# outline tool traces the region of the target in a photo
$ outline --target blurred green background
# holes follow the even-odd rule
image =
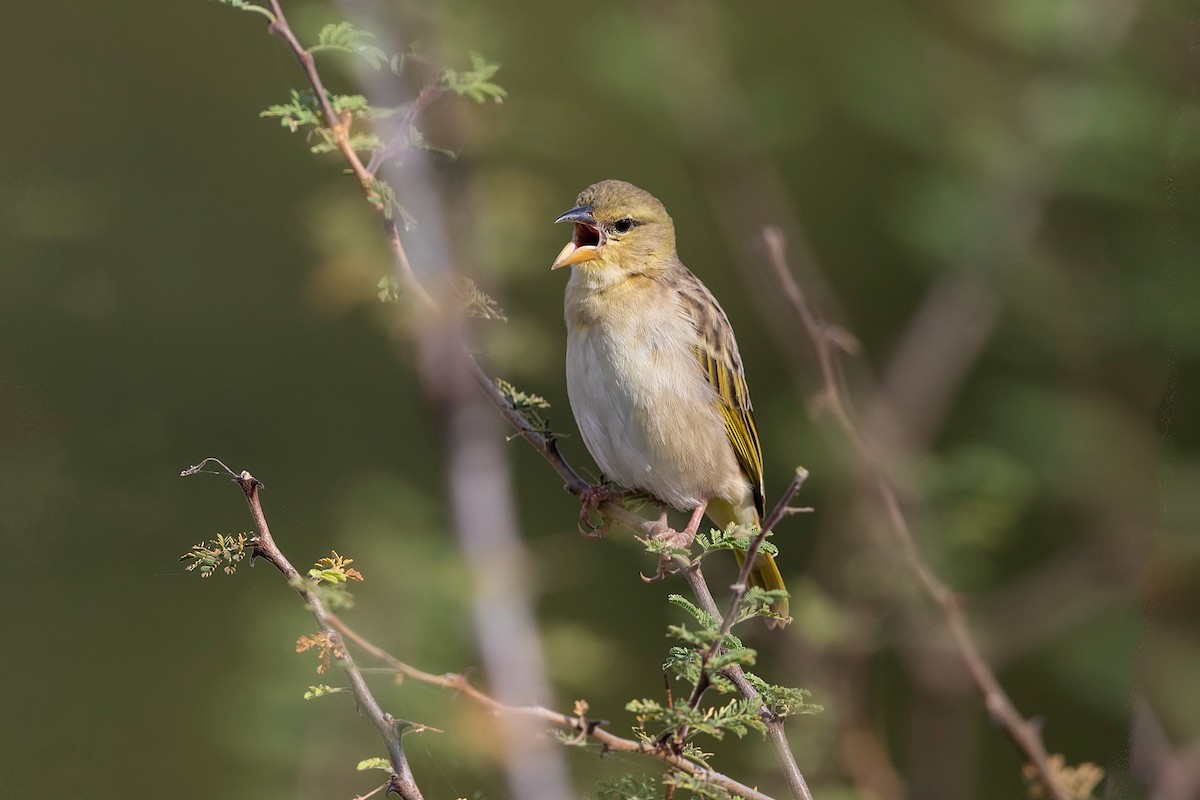
[[[819,798],[1008,798],[1021,796],[1020,759],[987,716],[860,482],[848,447],[811,401],[817,385],[810,352],[762,268],[761,227],[781,226],[805,289],[863,345],[849,375],[864,421],[884,446],[924,552],[962,596],[982,644],[1020,710],[1041,720],[1049,750],[1109,771],[1096,796],[1146,798],[1171,757],[1200,738],[1200,434],[1194,412],[1200,374],[1198,183],[1200,176],[1200,19],[1192,3],[1066,0],[944,3],[448,3],[285,4],[302,35],[354,12],[384,13],[391,34],[459,67],[473,49],[502,64],[503,105],[447,100],[428,116],[426,135],[459,154],[434,165],[460,269],[496,295],[511,321],[478,329],[481,358],[493,372],[549,399],[554,428],[573,435],[562,375],[561,275],[547,269],[568,234],[550,223],[589,182],[618,176],[654,191],[676,218],[682,259],[715,290],[737,330],[766,450],[769,497],[778,495],[799,463],[813,473],[802,498],[817,511],[784,524],[778,539],[798,621],[782,635],[753,634],[767,678],[809,688],[826,713],[789,722],[799,761]],[[374,786],[352,766],[382,748],[345,696],[303,702],[315,661],[290,651],[314,623],[266,565],[202,581],[175,560],[194,542],[250,525],[239,492],[218,477],[177,478],[179,470],[212,454],[260,476],[275,536],[297,564],[338,549],[367,575],[352,622],[401,658],[435,673],[478,666],[465,571],[448,526],[437,415],[422,398],[411,357],[374,285],[388,267],[369,213],[335,163],[256,113],[303,85],[292,58],[255,17],[208,2],[130,2],[114,9],[100,3],[17,3],[6,9],[2,48],[9,121],[0,132],[0,501],[6,653],[0,661],[0,794],[13,797],[349,798]],[[641,584],[652,565],[626,535],[586,542],[575,533],[577,505],[542,461],[516,441],[508,445],[557,707],[584,696],[617,733],[629,731],[628,698],[661,696],[668,586]],[[406,740],[427,798],[505,797],[487,726],[458,698],[378,676],[381,701],[398,714],[445,730]],[[770,751],[754,736],[720,746],[715,767],[781,794]],[[581,797],[600,778],[654,764],[575,749],[566,753]],[[580,469],[594,469],[576,436],[562,447]],[[349,87],[335,59],[326,74]]]

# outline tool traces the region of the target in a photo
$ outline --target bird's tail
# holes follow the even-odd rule
[[[749,500],[742,505],[738,506],[719,499],[712,499],[706,509],[706,514],[715,525],[722,530],[726,529],[730,523],[736,522],[740,525],[757,525],[759,521],[757,509]],[[786,589],[782,576],[773,557],[765,552],[758,552],[750,573],[750,583],[769,591]],[[789,600],[785,597],[772,603],[772,610],[788,621],[766,619],[769,628],[783,627],[789,620]],[[734,550],[740,567],[744,562],[744,554],[740,551]]]

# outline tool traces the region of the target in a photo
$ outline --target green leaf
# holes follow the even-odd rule
[[[544,435],[552,435],[548,418],[540,412],[551,407],[550,403],[540,396],[532,393],[523,392],[507,381],[496,377],[496,385],[500,392],[516,411],[522,415],[533,428]]]
[[[681,595],[677,594],[671,594],[668,598],[669,602],[683,609],[693,616],[700,625],[709,630],[717,630],[721,622],[711,615],[701,609],[689,600]]]
[[[381,302],[397,302],[400,297],[398,284],[394,276],[387,275],[379,279],[377,286],[378,290],[377,295]]]
[[[211,577],[219,568],[226,574],[234,574],[239,563],[247,556],[252,540],[249,534],[244,533],[228,536],[218,533],[215,539],[193,545],[189,551],[181,556],[179,560],[192,562],[185,567],[185,571],[198,571],[203,578]]]
[[[474,281],[466,277],[460,277],[454,282],[454,287],[459,297],[463,313],[469,316],[481,319],[507,321],[507,318],[495,299],[482,290]],[[527,402],[538,408],[549,408],[549,403],[536,395],[526,395],[522,394]],[[509,388],[516,394],[515,388],[508,384]],[[514,402],[514,406],[521,410],[521,406]]]
[[[364,771],[373,769],[386,771],[390,773],[392,769],[389,759],[380,757],[375,757],[361,760],[357,766],[357,771]]]
[[[374,38],[374,34],[359,29],[347,21],[325,25],[318,34],[318,44],[309,49],[310,54],[328,50],[340,51],[363,58],[376,71],[385,65],[392,66],[394,57],[390,58],[385,51],[367,40]],[[400,63],[397,59],[395,65],[397,69]]]
[[[680,771],[672,770],[663,780],[664,784],[689,793],[694,798],[698,800],[732,800],[732,796],[726,790],[721,787],[705,781],[698,777]]]
[[[287,128],[292,132],[296,132],[300,127],[317,126],[321,123],[318,104],[314,94],[310,91],[299,92],[291,89],[291,101],[287,103],[272,105],[259,114],[260,118],[278,118],[282,126]]]
[[[440,76],[441,85],[460,96],[466,95],[480,104],[490,98],[499,104],[508,93],[501,87],[490,80],[499,69],[501,65],[489,63],[480,53],[472,52],[470,56],[472,64],[471,70],[460,71],[445,69]]]
[[[598,782],[596,793],[588,796],[589,800],[659,800],[661,793],[659,786],[656,780],[650,776],[642,775],[636,776],[631,774]]]

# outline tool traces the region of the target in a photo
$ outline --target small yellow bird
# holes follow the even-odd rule
[[[704,514],[722,531],[731,523],[757,525],[763,514],[764,495],[762,454],[742,365],[730,323],[714,296],[677,257],[673,221],[660,201],[646,191],[623,181],[607,180],[588,187],[577,197],[576,206],[555,221],[573,223],[574,233],[551,267],[573,267],[565,292],[565,320],[568,334],[566,364],[569,400],[585,444],[605,475],[625,486],[692,515],[683,536],[690,544]],[[758,553],[751,575],[753,583],[771,591],[786,588],[772,556]],[[774,609],[786,618],[789,604],[783,599]]]

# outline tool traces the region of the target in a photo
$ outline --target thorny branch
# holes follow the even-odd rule
[[[345,638],[401,677],[450,690],[495,713],[521,715],[578,735],[570,743],[576,743],[587,739],[596,743],[606,752],[636,753],[659,759],[673,768],[713,785],[718,786],[745,800],[772,800],[768,796],[725,775],[705,768],[680,755],[668,746],[658,746],[618,736],[604,729],[605,721],[590,719],[581,714],[572,716],[539,706],[518,706],[502,703],[472,685],[465,675],[458,673],[436,674],[423,671],[402,661],[362,636],[335,615],[331,621]]]
[[[693,709],[698,708],[703,694],[711,684],[711,677],[708,668],[709,663],[720,654],[725,640],[736,621],[742,601],[748,590],[750,583],[749,579],[756,556],[771,529],[789,508],[788,503],[799,490],[808,476],[807,469],[797,468],[795,477],[770,515],[763,523],[758,534],[748,544],[737,579],[731,586],[731,597],[715,639],[708,649],[702,654],[700,675],[688,701],[688,705]],[[686,728],[677,735],[677,740],[682,741],[686,736]]]
[[[262,557],[279,571],[298,592],[313,615],[337,655],[337,659],[348,679],[358,707],[370,717],[385,744],[393,773],[388,785],[388,792],[395,792],[404,800],[423,800],[404,753],[401,738],[402,730],[410,724],[383,711],[367,685],[358,667],[345,647],[340,631],[333,621],[334,617],[317,594],[309,590],[302,575],[283,554],[273,539],[261,504],[260,491],[262,484],[246,470],[236,474],[217,459],[206,459],[199,464],[181,472],[181,476],[186,477],[196,474],[210,461],[220,464],[242,489],[256,529],[253,557]]]
[[[942,611],[954,641],[974,681],[983,695],[986,708],[993,719],[1003,726],[1010,739],[1036,769],[1039,778],[1055,800],[1071,800],[1053,774],[1038,726],[1020,714],[981,654],[968,625],[958,597],[924,562],[914,540],[894,485],[882,467],[875,447],[853,419],[846,394],[838,347],[826,324],[810,306],[788,266],[782,233],[770,227],[762,233],[771,266],[789,304],[811,341],[816,353],[822,384],[821,406],[831,412],[859,458],[863,470],[876,491],[907,564],[926,593]]]
[[[808,477],[808,471],[798,466],[794,478],[768,517],[764,520],[759,532],[749,543],[737,578],[731,588],[731,597],[724,616],[716,614],[717,607],[697,567],[685,574],[704,610],[722,621],[716,637],[707,651],[701,654],[701,667],[699,677],[687,702],[692,709],[698,708],[704,693],[712,683],[708,664],[720,653],[723,643],[736,621],[741,603],[748,590],[750,573],[756,556],[772,527],[786,515],[809,510],[802,508],[793,508],[788,505]],[[760,716],[767,727],[768,735],[781,761],[790,789],[795,797],[805,800],[812,800],[810,791],[787,742],[783,727],[784,720],[765,708],[760,708]],[[745,697],[757,697],[757,692],[747,680],[740,666],[732,665],[723,671]],[[686,728],[674,737],[678,744],[686,738]]]
[[[657,746],[617,736],[603,729],[604,721],[588,719],[582,714],[571,716],[539,706],[518,706],[502,703],[474,686],[461,673],[437,674],[426,672],[401,661],[348,626],[340,617],[328,610],[317,595],[305,588],[303,577],[283,554],[271,534],[260,500],[261,483],[247,471],[236,473],[218,459],[210,458],[181,472],[183,477],[199,474],[210,461],[219,465],[244,492],[255,526],[254,557],[261,557],[278,569],[302,597],[338,654],[337,658],[350,681],[357,704],[371,717],[387,747],[394,774],[388,785],[388,792],[397,792],[405,800],[423,800],[413,778],[402,749],[401,731],[410,724],[383,712],[367,686],[360,670],[344,643],[348,640],[401,677],[450,690],[495,713],[523,716],[577,734],[579,742],[589,738],[605,751],[637,753],[658,759],[671,767],[747,800],[773,800],[769,796],[734,779],[689,760],[666,746]]]

